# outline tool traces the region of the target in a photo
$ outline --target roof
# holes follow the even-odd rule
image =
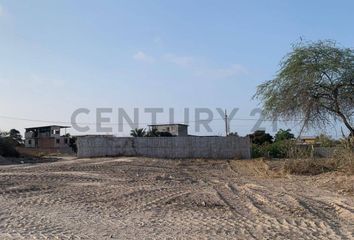
[[[45,128],[52,127],[67,128],[72,128],[70,126],[66,126],[54,125],[49,125],[47,126],[40,126],[36,127],[24,128],[27,130],[32,129]]]
[[[300,139],[305,140],[312,140],[317,138],[314,136],[301,136]]]
[[[110,135],[98,134],[87,134],[85,135],[73,135],[73,137],[83,138],[84,137],[114,137],[114,135]]]
[[[147,126],[176,126],[174,125],[188,126],[187,124],[173,123],[169,123],[171,124],[152,124]]]

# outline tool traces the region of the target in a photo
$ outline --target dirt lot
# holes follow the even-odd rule
[[[103,159],[64,159],[50,163],[29,164],[0,166],[0,239],[171,239],[354,239],[354,199],[352,195],[340,192],[327,175],[313,177],[295,176],[284,178],[269,178],[257,176],[250,166],[252,162],[232,161],[172,160],[164,160],[137,158],[107,158]]]

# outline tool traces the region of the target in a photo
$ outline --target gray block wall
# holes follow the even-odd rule
[[[238,137],[234,136],[222,137],[199,137],[195,136],[181,137],[139,137],[135,138],[131,137],[94,136],[85,136],[77,138],[78,153],[78,157],[94,157],[117,156],[139,156],[163,158],[200,158],[223,159],[247,159],[251,158],[251,145],[248,137]]]

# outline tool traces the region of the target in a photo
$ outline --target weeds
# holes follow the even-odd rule
[[[310,175],[315,175],[327,172],[335,171],[339,171],[350,175],[354,175],[354,154],[352,150],[346,149],[337,149],[334,154],[332,158],[325,158],[289,159],[284,162],[283,169],[284,172],[289,174]]]

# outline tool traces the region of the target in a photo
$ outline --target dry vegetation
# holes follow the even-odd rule
[[[271,160],[263,158],[245,161],[237,161],[231,162],[231,167],[237,162],[237,169],[241,167],[243,172],[248,172],[249,174],[265,178],[288,178],[292,176],[307,176],[315,178],[322,181],[324,187],[333,187],[332,190],[338,190],[341,192],[354,195],[354,152],[347,149],[341,149],[336,151],[333,157],[329,158],[300,158],[302,157],[287,159],[283,159]],[[299,156],[304,156],[301,152]],[[330,186],[324,186],[328,183]]]
[[[292,159],[286,160],[284,164],[283,169],[286,173],[292,174],[309,175],[314,175],[334,171],[339,171],[346,174],[350,175],[354,175],[354,156],[353,152],[345,150],[337,151],[333,157],[329,158],[324,158],[302,159]]]

